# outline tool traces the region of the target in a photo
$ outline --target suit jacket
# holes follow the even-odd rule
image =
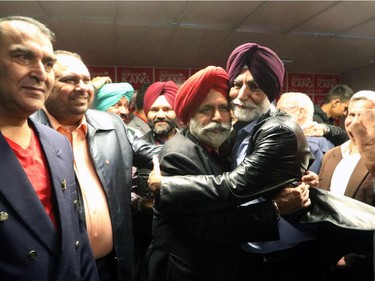
[[[129,122],[128,126],[130,130],[135,129],[134,132],[136,136],[140,138],[141,137],[145,134],[149,132],[151,130],[148,124],[141,119],[141,118],[136,115],[134,115],[133,119]]]
[[[0,275],[2,280],[36,280],[40,281],[61,280],[98,280],[94,259],[89,244],[84,225],[79,216],[77,200],[77,193],[74,176],[72,150],[67,139],[49,128],[39,124],[34,123],[30,120],[29,124],[33,127],[40,142],[49,169],[54,208],[58,226],[56,230],[41,202],[29,181],[27,176],[14,153],[2,135],[0,134],[0,256]]]
[[[360,159],[352,173],[345,191],[344,195],[355,199],[373,206],[375,206],[374,186],[375,180],[373,176],[369,172],[365,166],[362,159]],[[337,165],[342,159],[341,147],[335,147],[327,152],[324,157],[321,169],[319,176],[319,187],[326,190],[330,190],[332,176]]]
[[[111,113],[94,110],[88,110],[85,115],[87,120],[88,128],[87,138],[91,157],[105,192],[111,217],[115,252],[118,271],[118,275],[119,281],[126,281],[134,279],[134,247],[132,230],[131,199],[132,165],[139,167],[148,167],[152,161],[152,155],[160,151],[160,147],[152,146],[144,140],[134,139],[132,134],[128,130],[126,126],[119,117]],[[44,111],[40,110],[32,116],[42,123],[51,126]]]
[[[252,205],[245,207],[219,208],[206,215],[196,214],[184,215],[164,213],[155,207],[153,227],[153,239],[146,255],[145,266],[146,266],[144,280],[153,281],[204,281],[212,280],[219,281],[226,281],[235,280],[239,250],[238,242],[242,242],[248,239],[253,241],[278,239],[277,222],[274,208],[271,203],[266,202],[259,206]],[[198,175],[202,174],[211,175],[221,174],[223,170],[219,161],[199,144],[197,140],[184,130],[181,134],[177,133],[172,139],[165,143],[159,156],[162,174],[167,175]],[[194,185],[187,187],[193,189]]]
[[[375,206],[375,202],[374,189],[375,179],[369,172],[365,166],[361,158],[358,162],[351,175],[345,190],[344,195],[370,205]],[[326,190],[330,190],[332,177],[335,170],[340,161],[343,159],[340,146],[330,150],[325,154],[319,176],[319,187]],[[344,256],[347,264],[356,267],[363,264],[363,265],[370,264],[369,260],[371,256],[360,256],[353,254]],[[371,267],[361,267],[360,269],[363,273],[366,270],[370,272],[372,271]]]

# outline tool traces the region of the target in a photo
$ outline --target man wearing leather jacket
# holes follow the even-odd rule
[[[145,280],[152,281],[189,281],[204,281],[208,280],[223,281],[236,281],[240,248],[238,243],[250,240],[261,241],[278,239],[277,213],[272,200],[255,205],[221,208],[203,215],[193,211],[189,214],[170,213],[159,211],[157,204],[154,211],[153,229],[153,238],[145,259]],[[174,105],[177,117],[186,127],[181,131],[173,136],[163,147],[159,155],[161,162],[161,169],[165,175],[217,175],[229,169],[229,165],[226,155],[219,152],[219,148],[228,137],[231,129],[231,119],[230,108],[227,97],[228,91],[228,78],[226,72],[220,67],[209,66],[194,74],[179,88]],[[297,203],[297,210],[300,210],[300,194],[303,200],[308,200],[308,191],[305,186],[304,193],[297,189],[293,189],[287,194],[295,194]]]
[[[54,67],[55,81],[50,97],[45,104],[45,108],[32,115],[35,119],[55,129],[66,136],[72,144],[75,163],[75,174],[81,197],[82,210],[88,232],[91,247],[95,258],[100,280],[111,281],[123,281],[134,280],[134,258],[131,210],[131,173],[132,165],[146,167],[151,163],[152,155],[159,152],[160,148],[149,144],[142,140],[134,139],[121,118],[111,113],[88,109],[94,97],[94,92],[90,77],[90,73],[78,54],[65,51],[55,51],[57,61]]]
[[[265,200],[292,181],[299,181],[309,167],[310,156],[304,135],[299,126],[286,115],[274,110],[271,104],[280,92],[284,75],[284,68],[278,56],[271,49],[252,43],[248,43],[235,48],[228,60],[227,65],[230,87],[230,92],[234,114],[238,121],[234,126],[236,134],[232,151],[232,171],[219,176],[186,176],[155,178],[151,175],[149,182],[151,188],[160,191],[155,209],[165,212],[208,212],[214,208],[230,206],[234,204],[242,203],[261,196]],[[322,280],[325,266],[322,259],[322,248],[318,244],[314,227],[289,224],[287,220],[280,219],[281,239],[270,245],[254,245],[259,249],[243,255],[240,280],[275,280],[279,279],[296,280]],[[330,195],[314,189],[315,211],[307,214],[304,221],[310,222],[329,221],[349,229],[374,230],[374,225],[369,218],[364,224],[357,216],[353,216],[348,224],[342,223],[341,209],[355,205],[364,212],[374,215],[374,211],[349,200],[340,198],[332,198],[338,205],[327,203]],[[324,216],[328,210],[331,216],[328,220]],[[367,243],[369,236],[366,231],[365,236]],[[245,250],[249,250],[248,245],[244,245]],[[334,206],[342,206],[335,210]],[[333,253],[339,257],[340,253]]]

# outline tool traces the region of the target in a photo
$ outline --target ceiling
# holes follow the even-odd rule
[[[0,1],[0,16],[25,15],[33,17],[48,25],[56,34],[57,40],[54,49],[62,49],[78,52],[89,66],[120,66],[190,68],[200,68],[210,65],[225,66],[226,59],[232,50],[242,43],[253,42],[270,47],[284,60],[286,70],[290,72],[341,73],[373,65],[375,61],[375,1],[214,1]]]

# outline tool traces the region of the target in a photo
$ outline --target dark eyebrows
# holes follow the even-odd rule
[[[12,55],[14,55],[18,53],[26,54],[31,57],[36,57],[35,53],[33,52],[29,49],[24,47],[25,46],[19,45],[14,46],[16,47],[11,48],[10,53]],[[58,60],[57,59],[52,53],[52,55],[44,57],[43,60],[43,62],[50,62],[54,63]]]
[[[56,63],[57,59],[54,55],[53,56],[49,56],[43,59],[43,61],[48,61],[53,63],[54,65]]]
[[[254,80],[256,79],[252,79],[248,81],[247,80],[247,84],[250,86],[254,86],[259,87],[258,83]]]

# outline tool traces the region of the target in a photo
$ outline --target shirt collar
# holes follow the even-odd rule
[[[249,134],[252,133],[253,129],[258,122],[259,120],[259,118],[257,118],[255,119],[248,124],[246,125],[242,128],[240,129],[245,131]]]
[[[69,132],[68,128],[61,124],[53,115],[49,113],[47,109],[44,107],[43,109],[47,116],[50,122],[52,128],[56,130],[57,131],[62,131]],[[80,122],[80,123],[76,129],[73,131],[81,131],[84,135],[85,137],[87,134],[87,123],[85,115],[84,115]]]

